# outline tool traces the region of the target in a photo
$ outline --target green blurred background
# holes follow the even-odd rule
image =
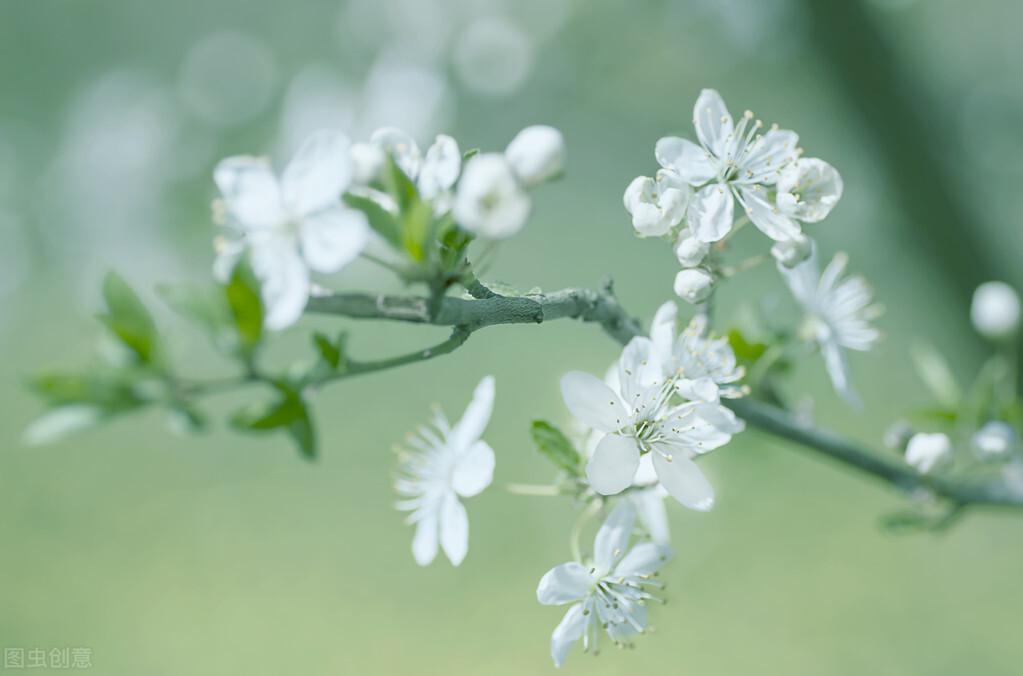
[[[1020,82],[1022,5],[1014,2],[752,0],[606,3],[577,0],[358,0],[353,2],[0,0],[0,556],[0,647],[90,647],[96,674],[517,674],[550,672],[547,642],[562,611],[537,605],[533,591],[542,572],[567,558],[571,506],[559,500],[510,496],[501,485],[551,477],[529,442],[528,422],[538,416],[566,422],[556,380],[568,368],[602,372],[617,350],[597,329],[568,322],[485,330],[452,357],[340,384],[317,398],[323,457],[303,463],[284,439],[242,437],[220,430],[197,438],[174,437],[158,413],[134,417],[49,447],[25,448],[20,431],[42,408],[22,387],[34,370],[83,365],[96,346],[99,276],[111,266],[148,292],[157,281],[207,278],[210,262],[210,169],[221,156],[247,151],[285,158],[307,130],[338,125],[363,138],[379,123],[403,125],[424,142],[439,130],[453,133],[465,147],[500,148],[527,123],[549,123],[564,129],[570,152],[566,179],[538,191],[527,231],[504,245],[488,277],[528,288],[594,284],[610,273],[625,306],[645,320],[668,297],[676,265],[668,247],[634,238],[620,198],[630,178],[654,171],[653,143],[668,132],[690,135],[690,110],[700,87],[718,87],[735,113],[746,108],[798,131],[808,155],[826,158],[843,173],[847,192],[839,209],[811,231],[826,252],[844,248],[887,306],[881,347],[852,364],[866,410],[853,412],[836,402],[818,362],[802,364],[791,391],[812,397],[819,421],[875,445],[888,421],[928,399],[906,359],[913,338],[932,341],[967,375],[985,354],[966,321],[968,293],[978,281],[999,276],[1020,286],[1023,87]],[[670,507],[677,559],[666,571],[670,604],[652,613],[656,631],[631,652],[569,657],[567,673],[799,674],[1020,674],[1023,522],[1013,514],[973,513],[946,535],[893,536],[879,528],[879,518],[905,503],[885,487],[752,431],[705,461],[719,498],[710,515]],[[497,409],[487,437],[499,456],[495,485],[470,503],[471,547],[457,571],[442,560],[422,570],[410,556],[411,531],[391,505],[392,447],[439,403],[455,417],[483,373],[497,376]],[[441,334],[428,328],[349,323],[354,351],[368,357],[428,344]],[[161,311],[179,365],[197,375],[226,368],[191,328]],[[763,268],[724,290],[721,317],[736,323],[764,289],[786,302],[775,272]],[[360,263],[333,280],[343,288],[396,289],[384,273]],[[301,353],[301,337],[279,339],[273,357],[283,363]],[[748,231],[739,246],[753,251],[765,244]],[[225,395],[212,408],[227,413],[240,401]]]

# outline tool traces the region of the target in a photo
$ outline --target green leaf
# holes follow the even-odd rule
[[[174,311],[195,322],[209,334],[215,343],[220,344],[233,323],[231,313],[224,296],[216,287],[193,284],[162,284],[157,287],[157,293]]]
[[[300,392],[291,385],[283,381],[272,383],[280,395],[276,401],[268,405],[253,405],[243,408],[232,417],[231,424],[236,428],[249,431],[262,432],[276,430],[284,430],[293,440],[304,457],[311,460],[316,454],[316,438],[309,412]]]
[[[397,218],[371,198],[352,194],[345,194],[343,198],[347,205],[364,213],[371,228],[396,249],[402,249],[402,230]]]
[[[472,148],[464,152],[463,157],[463,162],[468,160],[480,153],[480,148]]]
[[[103,370],[89,373],[52,373],[36,376],[30,383],[31,388],[48,401],[51,405],[58,406],[80,404],[95,406],[109,412],[117,412],[137,407],[145,403],[145,399],[141,396],[139,384],[143,379],[153,382],[151,376],[129,370]]]
[[[432,207],[429,203],[416,201],[410,205],[403,217],[402,238],[403,249],[407,252],[412,259],[418,262],[423,261],[426,257],[427,248],[433,233],[432,229],[433,221]]]
[[[728,332],[727,338],[730,345],[737,358],[741,363],[748,364],[755,362],[764,355],[768,348],[766,344],[759,342],[749,342],[738,329],[733,329]]]
[[[230,280],[224,289],[225,296],[243,353],[249,354],[254,351],[261,341],[263,333],[263,307],[260,295],[260,286],[247,264],[239,263],[235,267]]]
[[[412,205],[419,201],[418,192],[413,182],[400,168],[392,156],[388,155],[382,175],[382,181],[386,190],[396,201],[402,214],[407,212]]]
[[[306,459],[311,460],[315,459],[317,454],[317,442],[314,428],[310,418],[306,416],[291,423],[288,427],[287,432],[297,446],[299,451]]]
[[[158,347],[158,335],[154,321],[148,310],[128,284],[117,273],[111,272],[105,276],[102,290],[107,309],[106,314],[101,314],[99,318],[142,364],[153,364],[159,360]]]
[[[347,333],[341,333],[334,342],[327,336],[319,331],[313,334],[313,342],[319,353],[321,360],[330,367],[331,371],[338,371],[344,363],[344,350],[347,337]]]
[[[573,476],[578,477],[582,475],[582,458],[568,438],[556,427],[548,422],[541,420],[536,420],[532,423],[531,436],[539,451],[556,466]]]

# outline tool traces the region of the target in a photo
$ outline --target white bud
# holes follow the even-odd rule
[[[459,182],[453,209],[454,220],[466,230],[491,239],[501,239],[513,235],[523,228],[530,211],[530,201],[504,156],[496,152],[473,156],[466,165]]]
[[[360,142],[352,144],[350,150],[353,172],[353,183],[364,185],[372,182],[378,178],[385,162],[385,154],[381,147],[371,143]]]
[[[714,279],[712,275],[701,268],[682,269],[677,275],[674,282],[674,291],[682,299],[692,304],[700,303],[709,297],[714,287]]]
[[[684,228],[679,234],[678,242],[675,251],[678,260],[681,265],[688,268],[698,266],[704,259],[710,251],[710,244],[697,239],[688,228]]]
[[[1012,451],[1016,444],[1017,439],[1015,430],[1005,422],[997,421],[989,421],[971,437],[971,445],[976,455],[983,460],[1004,457]]]
[[[984,336],[991,339],[1001,339],[1015,334],[1019,327],[1021,310],[1019,297],[1013,288],[1003,282],[993,281],[979,285],[974,294],[971,309],[971,319],[977,331]]]
[[[906,462],[922,474],[926,474],[940,464],[950,459],[952,450],[950,438],[944,433],[917,433],[909,440],[905,455]]]
[[[811,255],[813,251],[813,243],[811,239],[800,233],[789,239],[776,242],[771,249],[771,254],[779,264],[789,269],[793,268],[808,259]]]
[[[565,141],[560,131],[552,127],[544,125],[535,125],[522,129],[507,146],[505,154],[512,169],[525,186],[531,187],[555,177],[563,171],[565,158]]]

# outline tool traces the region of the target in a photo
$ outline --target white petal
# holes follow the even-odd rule
[[[667,301],[659,307],[652,321],[650,331],[650,338],[654,354],[663,366],[670,364],[672,357],[672,352],[675,339],[677,312],[677,305],[672,301]]]
[[[799,224],[781,212],[779,208],[767,201],[766,189],[755,184],[754,186],[738,186],[739,196],[747,215],[755,226],[774,241],[783,241],[792,239],[800,235],[801,230]]]
[[[756,144],[755,148],[749,153],[743,161],[736,179],[738,183],[771,185],[776,182],[782,170],[791,165],[798,158],[798,135],[789,130],[777,129],[771,129]]]
[[[583,604],[576,604],[570,608],[552,633],[551,642],[551,656],[556,667],[560,667],[563,663],[571,646],[582,637],[587,623],[587,617],[583,612]]]
[[[214,170],[214,179],[222,195],[232,223],[245,229],[256,229],[272,227],[282,222],[285,218],[279,185],[268,162],[264,159],[245,156],[238,156],[222,160]]]
[[[668,493],[684,506],[688,508],[700,511],[708,511],[714,505],[714,495],[712,487],[695,462],[681,454],[675,454],[669,462],[661,453],[654,453],[654,466],[662,485]]]
[[[302,145],[284,171],[281,182],[284,202],[295,214],[306,215],[336,204],[351,181],[352,169],[349,140],[344,134],[331,130],[322,130],[311,135]]]
[[[706,150],[686,139],[675,137],[665,137],[659,139],[655,147],[655,156],[662,168],[674,170],[684,182],[694,186],[701,185],[717,176],[719,165],[718,161],[709,155]]]
[[[597,532],[594,544],[594,562],[600,574],[607,574],[623,556],[630,540],[636,517],[635,506],[629,501],[620,501],[612,511]]]
[[[444,497],[440,507],[439,524],[441,546],[448,558],[454,566],[458,566],[465,558],[468,548],[468,522],[466,510],[454,493],[447,493]]]
[[[366,217],[362,212],[342,206],[335,206],[305,218],[301,225],[300,234],[303,256],[312,270],[324,273],[336,272],[358,257],[369,241],[370,231]]]
[[[471,497],[483,491],[492,481],[495,464],[495,455],[493,450],[485,441],[476,441],[458,459],[452,474],[451,483],[453,490],[463,497]]]
[[[649,338],[638,336],[630,340],[624,349],[619,360],[619,380],[622,396],[627,406],[635,409],[647,389],[662,384],[664,380],[664,373],[662,364],[655,352],[654,345]]]
[[[435,199],[441,192],[449,190],[453,187],[458,177],[461,167],[461,153],[455,139],[446,135],[438,135],[434,143],[427,151],[418,179],[418,184],[421,196],[425,199],[430,200]]]
[[[833,340],[825,340],[820,343],[821,352],[824,359],[827,372],[837,393],[848,403],[855,407],[860,407],[861,403],[849,379],[846,360],[841,347]]]
[[[733,224],[733,196],[726,185],[714,183],[702,188],[695,194],[689,207],[687,217],[689,226],[695,236],[702,241],[710,243],[718,241],[731,231]]]
[[[438,523],[436,514],[431,514],[417,521],[416,529],[412,544],[412,550],[415,561],[421,566],[426,566],[435,559],[438,548]]]
[[[607,434],[597,445],[587,465],[587,477],[594,490],[603,495],[613,495],[619,493],[632,484],[640,459],[640,452],[633,439],[615,434]]]
[[[422,163],[422,158],[420,150],[417,144],[408,134],[401,130],[393,127],[383,127],[375,131],[370,137],[370,141],[392,156],[396,164],[406,175],[410,179],[414,181],[418,178]]]
[[[534,186],[556,176],[563,170],[565,158],[565,142],[560,130],[546,125],[533,125],[520,131],[506,148],[505,155],[519,179],[527,186]]]
[[[777,186],[777,202],[780,209],[787,214],[804,222],[819,222],[826,217],[841,198],[843,190],[843,183],[840,175],[833,166],[817,158],[801,158],[784,169],[778,179]]]
[[[458,449],[467,449],[481,437],[490,419],[493,409],[495,393],[495,379],[488,375],[479,382],[473,392],[473,396],[462,417],[454,427],[449,438],[453,446]]]
[[[536,592],[538,602],[544,605],[559,605],[582,599],[588,592],[593,580],[586,567],[577,562],[569,562],[555,567],[550,570],[541,578]]]
[[[689,401],[715,402],[719,401],[720,393],[717,383],[711,377],[702,377],[695,379],[680,379],[676,384],[676,389],[683,398]]]
[[[231,277],[235,267],[245,252],[245,245],[243,239],[231,239],[219,237],[214,240],[215,257],[213,265],[213,275],[215,280],[222,284],[227,284]]]
[[[666,544],[670,541],[670,531],[667,513],[664,503],[664,491],[659,487],[635,492],[630,498],[636,507],[638,519],[655,543]]]
[[[654,543],[637,543],[618,564],[614,571],[613,576],[640,575],[649,575],[660,569],[673,556],[670,548]]]
[[[701,143],[719,157],[724,156],[724,148],[734,129],[733,120],[721,96],[715,89],[703,89],[700,94],[694,106],[693,115],[693,122],[698,137]]]
[[[560,383],[562,396],[571,413],[586,425],[602,432],[610,432],[619,429],[625,422],[627,412],[618,395],[599,379],[589,373],[574,371],[564,374]]]
[[[264,322],[267,327],[274,330],[281,330],[293,324],[301,315],[308,300],[309,288],[309,277],[307,268],[298,251],[295,243],[290,237],[274,236],[258,240],[251,248],[251,261],[254,274],[259,279],[264,307]]]

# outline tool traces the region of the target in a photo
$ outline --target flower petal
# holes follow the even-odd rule
[[[694,186],[700,185],[716,177],[718,173],[719,162],[704,149],[688,140],[678,137],[662,137],[655,145],[655,156],[658,162],[663,168],[673,170],[685,182]]]
[[[564,374],[560,383],[562,396],[571,413],[582,422],[588,426],[603,432],[615,431],[621,427],[628,412],[616,393],[599,379],[589,373],[574,371]]]
[[[475,441],[457,460],[452,474],[451,483],[453,490],[463,497],[471,497],[483,491],[492,481],[495,464],[495,455],[493,450],[485,441]]]
[[[439,522],[440,540],[441,546],[448,558],[454,566],[458,566],[465,558],[468,548],[468,522],[466,510],[454,493],[448,493],[444,496],[440,509]]]
[[[743,161],[736,179],[737,183],[772,185],[776,182],[782,171],[798,159],[798,134],[789,130],[771,129],[760,139]]]
[[[694,106],[693,115],[693,122],[698,138],[702,144],[717,156],[722,158],[725,146],[734,130],[733,120],[721,96],[715,89],[703,89],[700,94]]]
[[[625,403],[633,410],[642,403],[643,395],[649,388],[660,386],[664,379],[663,367],[654,350],[654,346],[651,339],[642,336],[638,336],[631,339],[624,349],[619,360],[619,376],[620,390]]]
[[[298,251],[294,240],[288,237],[276,236],[261,238],[252,245],[250,258],[254,274],[260,280],[262,297],[264,306],[264,320],[267,327],[274,330],[281,330],[293,324],[301,315],[308,300],[309,288],[309,277],[307,268]]]
[[[349,139],[339,131],[323,130],[312,134],[302,145],[284,171],[281,182],[284,203],[296,214],[307,215],[338,203],[342,193],[348,186],[352,177],[352,169]]]
[[[607,434],[598,443],[587,465],[587,477],[594,490],[603,495],[613,495],[619,493],[632,484],[640,459],[640,453],[635,441],[630,438],[614,434]]]
[[[426,566],[435,559],[438,548],[438,522],[436,513],[431,513],[418,520],[414,537],[412,543],[412,550],[415,561],[421,566]]]
[[[733,213],[734,207],[732,195],[727,186],[717,183],[712,183],[699,190],[694,196],[688,210],[687,217],[689,226],[695,236],[701,241],[710,243],[718,241],[731,231],[733,224]]]
[[[587,617],[583,612],[583,606],[581,603],[570,607],[551,635],[551,656],[556,667],[560,667],[563,663],[571,646],[582,637],[587,625]]]
[[[384,127],[376,130],[370,137],[370,141],[391,155],[397,165],[406,175],[409,179],[415,181],[418,177],[422,162],[421,152],[415,141],[405,132],[394,127]]]
[[[835,341],[830,339],[819,342],[821,351],[829,377],[836,392],[851,406],[858,407],[862,405],[858,396],[849,379],[847,363],[841,346]]]
[[[635,522],[636,514],[634,505],[629,501],[620,501],[601,526],[596,535],[594,546],[594,562],[601,575],[606,575],[622,557],[628,545]]]
[[[268,162],[264,159],[246,156],[237,156],[221,160],[214,171],[214,180],[220,190],[230,218],[233,224],[246,230],[266,228],[277,225],[285,219],[279,184]]]
[[[568,562],[555,567],[550,570],[541,578],[536,592],[538,602],[544,605],[559,605],[579,600],[586,596],[592,583],[593,579],[585,566],[577,562]]]
[[[695,462],[681,454],[675,454],[670,461],[663,454],[655,453],[653,461],[654,466],[662,485],[668,493],[684,506],[688,508],[700,511],[707,511],[712,508],[714,501],[713,489],[706,478],[697,466]]]
[[[632,493],[630,498],[635,506],[639,520],[654,542],[661,544],[667,544],[670,540],[670,530],[664,500],[665,491],[660,486]]]
[[[658,308],[652,321],[650,329],[650,337],[653,353],[663,366],[671,363],[676,330],[677,306],[673,301],[667,301]]]
[[[302,222],[300,233],[303,256],[311,269],[323,273],[331,273],[336,272],[358,257],[369,241],[370,229],[365,215],[360,211],[341,206],[335,206],[308,217]]]
[[[479,382],[473,392],[473,396],[462,417],[455,425],[449,437],[451,444],[456,448],[462,450],[467,449],[481,437],[490,419],[493,409],[495,393],[495,377],[487,375]]]
[[[752,186],[738,186],[738,195],[747,215],[755,226],[774,241],[784,241],[792,239],[800,235],[801,229],[798,223],[781,212],[779,208],[767,200],[766,190],[757,184]]]
[[[672,556],[671,548],[650,542],[636,544],[614,568],[613,576],[642,575],[649,575],[660,569]]]
[[[436,198],[439,194],[452,188],[457,180],[461,167],[461,154],[456,140],[450,136],[441,134],[437,136],[433,145],[427,150],[418,179],[419,192],[423,198],[429,200]]]

